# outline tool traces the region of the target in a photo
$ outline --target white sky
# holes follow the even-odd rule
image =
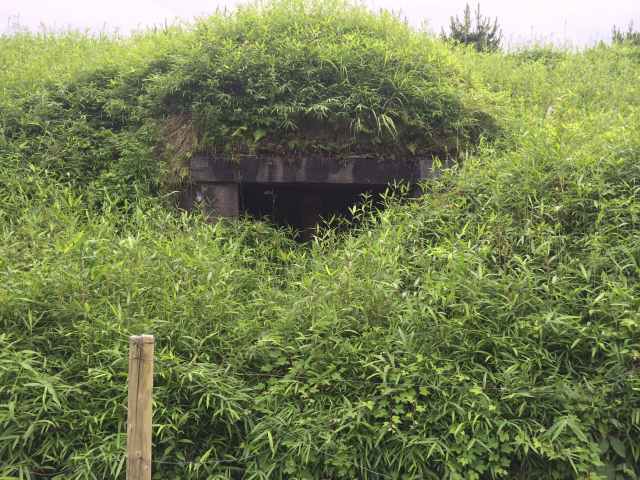
[[[122,33],[167,21],[171,23],[177,19],[189,20],[212,12],[217,7],[232,7],[242,0],[0,0],[0,32],[11,32],[17,24],[35,31],[44,25],[51,29],[74,29],[111,32],[116,30]],[[640,0],[482,0],[481,5],[483,14],[499,18],[507,45],[515,45],[533,40],[578,46],[592,44],[600,40],[609,40],[613,24],[626,27],[632,19],[636,27],[640,29]],[[432,30],[439,32],[441,27],[447,25],[450,15],[461,14],[467,0],[363,0],[369,6],[400,11],[412,24],[420,25],[425,19]]]

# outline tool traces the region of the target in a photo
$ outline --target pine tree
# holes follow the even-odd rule
[[[634,45],[640,46],[640,31],[635,31],[634,28],[633,21],[631,21],[626,32],[614,25],[612,33],[612,37],[613,43],[628,43]]]
[[[463,18],[461,21],[458,16],[450,18],[449,35],[442,31],[442,38],[447,40],[475,46],[476,50],[480,52],[495,51],[499,49],[502,39],[502,32],[498,25],[497,17],[493,20],[482,16],[480,10],[480,3],[477,4],[475,12],[475,19],[473,20],[470,6],[467,2],[464,12]]]

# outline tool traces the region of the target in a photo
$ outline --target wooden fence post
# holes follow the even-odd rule
[[[151,480],[152,442],[152,401],[154,346],[154,337],[150,335],[130,336],[129,343],[128,399],[127,428],[127,480]]]

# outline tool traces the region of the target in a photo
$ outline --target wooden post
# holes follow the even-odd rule
[[[154,345],[154,337],[150,335],[142,335],[138,336],[131,336],[129,341],[128,401],[127,438],[127,480],[151,480],[152,442],[152,400]]]

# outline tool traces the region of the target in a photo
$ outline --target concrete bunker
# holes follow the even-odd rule
[[[246,155],[235,161],[209,155],[196,155],[190,161],[191,187],[185,195],[184,206],[191,209],[200,204],[211,219],[236,217],[245,213],[256,218],[267,217],[275,224],[291,226],[300,231],[309,231],[321,218],[336,215],[348,215],[348,208],[360,200],[363,194],[368,193],[378,197],[392,182],[405,182],[414,185],[433,174],[432,160],[425,158],[419,159],[386,161],[373,158],[362,158],[340,159],[309,156],[294,159]]]
[[[385,15],[371,15],[363,22],[364,11],[359,7],[319,8],[306,5],[290,17],[266,5],[251,11],[251,23],[258,19],[261,27],[247,35],[244,20],[236,21],[231,14],[225,28],[209,27],[194,32],[194,43],[186,62],[158,62],[158,75],[163,87],[143,91],[156,103],[153,111],[160,114],[161,141],[158,147],[167,163],[169,180],[183,181],[185,171],[191,176],[182,204],[188,208],[203,207],[211,219],[249,214],[304,229],[314,225],[321,216],[343,213],[364,192],[377,193],[396,180],[413,184],[432,175],[431,156],[447,162],[473,150],[481,138],[492,139],[498,128],[485,106],[494,99],[484,88],[477,91],[447,46],[425,41],[422,35]],[[337,14],[347,23],[335,22]],[[281,41],[285,33],[291,41]]]

